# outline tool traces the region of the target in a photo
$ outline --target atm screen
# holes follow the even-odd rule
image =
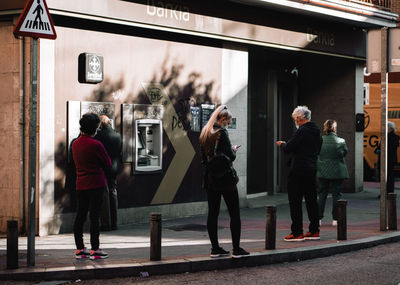
[[[139,130],[137,134],[137,144],[138,144],[137,148],[140,149],[144,149],[145,147],[145,145],[143,137],[141,130]]]

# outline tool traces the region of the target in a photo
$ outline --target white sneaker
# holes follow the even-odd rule
[[[332,226],[337,226],[337,220],[333,220],[332,222]]]

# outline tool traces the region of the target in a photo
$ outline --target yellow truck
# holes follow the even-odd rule
[[[379,172],[377,168],[378,162],[378,156],[375,151],[379,144],[380,140],[381,104],[380,99],[381,95],[380,94],[381,87],[380,83],[373,82],[368,76],[364,76],[364,118],[365,116],[364,125],[364,138],[363,142],[364,150],[364,181],[379,181]],[[395,134],[400,135],[400,83],[388,83],[388,99],[387,103],[388,115],[388,121],[391,121],[395,123],[397,129]],[[396,173],[400,173],[400,168],[397,164],[395,168]],[[400,160],[400,147],[398,150],[398,157]]]

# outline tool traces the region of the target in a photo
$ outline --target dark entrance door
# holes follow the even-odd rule
[[[249,67],[248,138],[247,189],[247,194],[254,194],[263,192],[267,192],[271,195],[275,192],[286,192],[286,179],[288,171],[288,156],[281,154],[275,143],[279,139],[285,140],[289,139],[294,130],[294,124],[291,118],[291,114],[297,101],[297,75],[294,69],[293,59],[287,54],[284,55],[262,50],[251,50],[249,53]]]

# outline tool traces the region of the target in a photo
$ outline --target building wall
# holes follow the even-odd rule
[[[220,48],[106,33],[79,30],[57,27],[58,38],[55,42],[43,40],[41,46],[41,118],[40,122],[42,126],[40,155],[41,155],[40,235],[71,231],[74,214],[74,193],[65,188],[67,139],[69,127],[67,101],[111,102],[115,104],[115,124],[117,131],[121,132],[121,104],[151,104],[143,90],[143,84],[149,82],[162,84],[178,115],[184,126],[184,132],[189,139],[189,146],[195,153],[194,157],[189,157],[189,167],[174,174],[175,168],[170,166],[177,153],[182,151],[180,143],[175,144],[175,138],[170,136],[168,122],[164,122],[163,172],[148,175],[132,174],[132,163],[125,162],[118,180],[119,212],[119,224],[126,224],[140,222],[147,218],[151,211],[159,211],[167,218],[206,213],[206,195],[201,186],[200,148],[198,142],[199,132],[192,132],[185,125],[187,106],[181,102],[194,101],[197,106],[205,102],[211,102],[215,104],[226,103],[237,120],[236,128],[229,131],[233,143],[243,145],[235,165],[240,177],[239,187],[241,204],[245,201],[246,168],[247,90],[247,52],[228,48]],[[104,59],[104,81],[98,85],[78,83],[78,55],[83,52],[90,52],[102,55]],[[153,203],[155,195],[161,191],[171,191],[172,200]],[[162,188],[163,182],[167,174],[173,178],[167,184],[169,188]],[[78,41],[85,37],[87,41]],[[182,174],[182,180],[177,179]]]
[[[391,2],[392,4],[391,11],[394,13],[400,14],[400,1],[398,0],[392,0]]]
[[[18,19],[15,17],[7,21],[0,22],[0,36],[2,40],[0,44],[0,59],[2,63],[0,69],[0,83],[2,92],[0,98],[0,103],[4,109],[1,115],[0,129],[2,134],[0,141],[0,194],[2,198],[0,202],[0,232],[6,232],[7,228],[7,220],[17,220],[20,234],[26,232],[26,228],[28,215],[28,201],[26,198],[28,191],[29,171],[28,167],[29,151],[30,100],[31,67],[30,63],[31,57],[31,46],[32,42],[30,38],[22,38],[16,39],[12,33],[15,22]],[[38,203],[36,203],[36,226],[38,221]],[[36,194],[39,192],[38,185],[36,185]]]
[[[21,109],[20,100],[20,41],[14,38],[12,31],[13,27],[11,22],[0,22],[0,38],[2,39],[0,43],[0,91],[1,89],[0,104],[2,107],[2,111],[0,115],[0,154],[0,194],[1,198],[0,205],[0,229],[4,232],[6,228],[7,220],[17,220],[21,225],[21,191],[20,184],[21,176],[20,145],[21,147],[20,130]]]
[[[238,189],[239,191],[239,198],[242,205],[245,203],[247,192],[247,146],[248,124],[247,120],[248,114],[248,107],[247,103],[248,99],[247,93],[248,81],[248,52],[243,50],[223,49],[222,62],[222,103],[227,105],[233,116],[236,121],[236,129],[229,129],[229,133],[232,145],[241,145],[238,152],[236,153],[237,157],[234,163],[235,168],[239,177]]]
[[[359,191],[359,182],[360,174],[362,180],[362,170],[358,170],[359,164],[359,154],[362,153],[362,143],[359,136],[355,131],[355,116],[357,109],[359,112],[359,104],[355,101],[359,101],[359,94],[363,89],[361,82],[356,80],[356,73],[359,78],[359,73],[356,62],[350,60],[335,58],[314,56],[314,59],[305,58],[308,64],[303,65],[304,70],[299,70],[300,85],[301,90],[298,102],[301,105],[306,105],[312,110],[312,120],[318,124],[322,128],[324,121],[328,119],[332,119],[336,120],[338,124],[337,131],[338,136],[344,138],[349,151],[345,159],[349,172],[350,178],[344,181],[344,192],[352,192]]]

